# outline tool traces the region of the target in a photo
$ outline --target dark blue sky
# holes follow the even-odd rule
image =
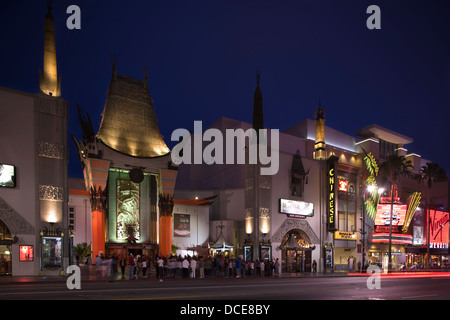
[[[171,132],[178,128],[191,129],[195,120],[202,120],[205,128],[222,116],[251,122],[256,69],[260,71],[265,127],[283,130],[306,118],[312,118],[320,98],[327,112],[326,125],[352,135],[360,128],[375,123],[413,138],[415,143],[406,146],[408,150],[440,164],[450,173],[449,123],[450,113],[450,2],[438,0],[426,1],[300,0],[293,1],[260,0],[220,1],[216,0],[200,1],[163,0],[155,1],[58,0],[54,2],[52,11],[55,20],[58,73],[62,75],[62,95],[70,104],[70,132],[81,138],[81,131],[77,123],[76,104],[89,113],[97,132],[111,76],[111,55],[115,54],[118,60],[117,73],[143,79],[143,65],[149,66],[149,86],[161,131],[169,148],[175,144],[170,141]],[[2,44],[0,52],[0,86],[31,92],[39,92],[38,69],[42,68],[44,19],[47,11],[45,0],[33,1],[0,1],[0,28]],[[81,8],[81,30],[68,30],[66,8],[73,3]],[[381,10],[381,30],[367,30],[367,6],[377,4]],[[70,176],[83,177],[74,144],[70,139]]]

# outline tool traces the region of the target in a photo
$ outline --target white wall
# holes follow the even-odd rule
[[[4,88],[0,88],[0,163],[12,164],[16,167],[16,188],[0,188],[0,198],[4,200],[9,208],[13,210],[35,228],[37,223],[37,200],[36,183],[35,116],[34,98],[32,95]],[[12,237],[17,236],[19,241],[11,247],[12,271],[12,275],[32,275],[37,273],[39,269],[39,244],[35,235],[16,234],[12,231]],[[19,262],[19,245],[30,245],[34,246],[34,262]],[[8,222],[5,217],[4,221],[8,227]]]

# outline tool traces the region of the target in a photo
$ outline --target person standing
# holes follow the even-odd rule
[[[190,266],[188,258],[185,256],[182,262],[183,275],[183,279],[184,279],[188,278],[189,274],[189,266]]]
[[[260,277],[261,275],[264,276],[265,274],[265,262],[262,260],[260,263]]]
[[[205,266],[205,262],[203,257],[202,256],[199,260],[199,278],[201,279],[205,278],[204,270]]]
[[[191,273],[191,278],[193,278],[193,280],[196,276],[196,270],[197,262],[195,258],[192,258],[190,263]]]
[[[136,265],[133,254],[131,252],[128,259],[129,271],[129,278],[130,280],[135,279],[135,269]]]
[[[241,259],[242,258],[238,257],[235,263],[236,277],[236,278],[240,278],[241,276],[241,268],[242,262],[241,264]]]
[[[127,263],[125,258],[123,257],[121,257],[120,262],[119,262],[121,270],[122,276],[123,279],[124,277],[126,265],[126,263]]]
[[[159,257],[157,261],[158,268],[159,280],[161,282],[163,281],[164,265],[164,261],[162,257]]]
[[[275,266],[275,276],[278,277],[280,276],[280,260],[277,258],[276,257],[274,268]]]
[[[142,261],[142,276],[143,278],[147,278],[146,274],[147,268],[147,257],[145,256],[143,256]]]

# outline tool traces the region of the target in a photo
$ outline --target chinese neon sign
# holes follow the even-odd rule
[[[328,215],[327,219],[328,225],[328,231],[332,232],[337,230],[336,215],[336,206],[335,185],[336,178],[335,173],[335,165],[337,158],[332,156],[328,161],[328,172],[327,176],[328,180],[327,182],[328,192],[328,200],[327,198],[328,206]]]

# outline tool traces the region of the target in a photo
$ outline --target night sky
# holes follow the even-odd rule
[[[450,1],[426,1],[298,0],[294,1],[258,0],[221,1],[217,0],[198,1],[161,0],[157,1],[53,0],[52,12],[55,22],[58,72],[62,77],[62,97],[69,102],[69,133],[81,138],[76,109],[77,104],[90,115],[97,133],[111,76],[111,55],[115,55],[118,63],[116,72],[143,80],[144,64],[149,67],[149,86],[161,132],[168,146],[173,147],[170,136],[176,128],[191,129],[195,120],[202,120],[204,129],[223,116],[248,122],[252,121],[253,96],[256,85],[256,70],[260,71],[265,127],[283,130],[307,118],[313,119],[319,98],[326,109],[326,125],[351,135],[361,128],[374,123],[415,139],[407,149],[437,163],[450,174],[449,122],[450,112]],[[44,21],[47,10],[47,1],[2,1],[0,5],[0,86],[34,93],[39,91],[39,70],[43,62]],[[367,7],[374,4],[381,8],[381,30],[370,30],[366,27]],[[81,8],[81,30],[68,30],[66,8],[73,3]],[[83,177],[74,143],[70,140],[69,177]]]

